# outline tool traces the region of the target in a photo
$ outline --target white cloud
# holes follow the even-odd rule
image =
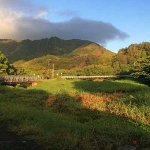
[[[15,38],[14,36],[17,31],[17,28],[15,26],[16,21],[20,18],[22,17],[22,13],[20,13],[13,11],[9,9],[5,10],[7,9],[1,9],[0,12],[0,38],[10,38],[14,37]]]
[[[11,23],[18,18],[22,17],[24,15],[20,12],[17,12],[13,11],[10,9],[0,9],[0,20],[6,22],[4,21],[9,22]]]
[[[42,16],[39,17],[45,16],[48,9],[46,6],[37,4],[37,3],[32,2],[34,1],[26,0],[0,0],[0,9],[11,10],[12,12],[16,12],[21,13],[25,16],[30,16],[34,17],[40,15]]]
[[[45,18],[48,14],[48,12],[44,11],[39,11],[36,17],[34,18]]]

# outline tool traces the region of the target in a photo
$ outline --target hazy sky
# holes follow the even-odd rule
[[[53,36],[59,37],[63,39],[80,39],[89,40],[97,43],[112,51],[117,52],[119,49],[127,47],[131,44],[135,43],[148,42],[150,41],[150,0],[0,0],[0,39],[8,38],[11,39],[33,39],[49,38]]]

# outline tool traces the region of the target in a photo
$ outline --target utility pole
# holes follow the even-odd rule
[[[48,65],[48,77],[50,79],[50,78],[54,78],[54,64],[52,64],[52,60],[51,59],[47,59],[47,65]],[[50,69],[51,68],[51,64],[52,64],[52,69]],[[52,72],[50,73],[50,71]],[[50,75],[51,74],[51,75]]]
[[[50,80],[50,63],[51,59],[47,59],[48,71],[48,77]]]
[[[54,78],[54,63],[52,66],[52,78]]]

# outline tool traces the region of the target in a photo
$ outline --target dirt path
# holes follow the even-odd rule
[[[24,138],[8,131],[6,127],[2,126],[1,128],[0,126],[0,150],[46,150],[40,146],[35,144],[34,142],[25,140]]]

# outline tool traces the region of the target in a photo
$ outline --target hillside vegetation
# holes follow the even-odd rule
[[[128,47],[120,49],[117,54],[117,56],[116,54],[112,62],[112,63],[115,68],[119,70],[123,70],[124,72],[127,71],[127,72],[131,69],[135,67],[136,63],[140,58],[140,60],[143,59],[143,61],[146,57],[150,56],[150,43],[148,42],[142,42],[144,43],[136,44],[132,44]]]
[[[79,47],[75,49],[71,52],[67,54],[59,55],[46,55],[27,61],[20,60],[15,62],[14,65],[18,68],[23,68],[25,69],[27,74],[47,74],[47,71],[52,68],[53,63],[55,66],[55,70],[57,70],[57,72],[62,72],[62,71],[58,71],[63,69],[63,71],[69,70],[71,69],[72,71],[77,68],[85,68],[89,66],[96,65],[110,66],[111,64],[112,59],[115,54],[115,53],[112,52],[97,44],[93,43],[91,43],[91,44],[79,46]],[[100,70],[105,70],[103,69],[102,69]],[[48,65],[49,63],[49,67]]]
[[[63,40],[56,37],[50,37],[52,38],[47,38],[39,40],[36,40],[32,41],[28,39],[26,40],[18,41],[14,40],[2,39],[0,41],[0,50],[7,56],[11,63],[19,60],[23,60],[25,61],[29,60],[49,54],[54,55],[59,55],[66,54],[71,52],[75,49],[81,46],[83,46],[93,43],[89,41],[80,40],[76,39],[68,40]]]
[[[62,72],[67,75],[99,75],[122,74],[130,74],[134,72],[135,68],[138,64],[139,60],[143,60],[150,56],[150,42],[145,42],[138,44],[132,44],[128,47],[120,49],[117,54],[112,52],[97,44],[89,41],[85,41],[77,39],[70,40],[66,40],[60,39],[56,37],[53,37],[48,39],[48,38],[44,39],[31,41],[31,40],[16,41],[14,40],[0,40],[0,49],[9,60],[9,62],[13,62],[13,64],[17,69],[17,74],[27,74],[31,75],[36,74],[44,75],[46,78],[50,73],[54,65],[55,75]]]

